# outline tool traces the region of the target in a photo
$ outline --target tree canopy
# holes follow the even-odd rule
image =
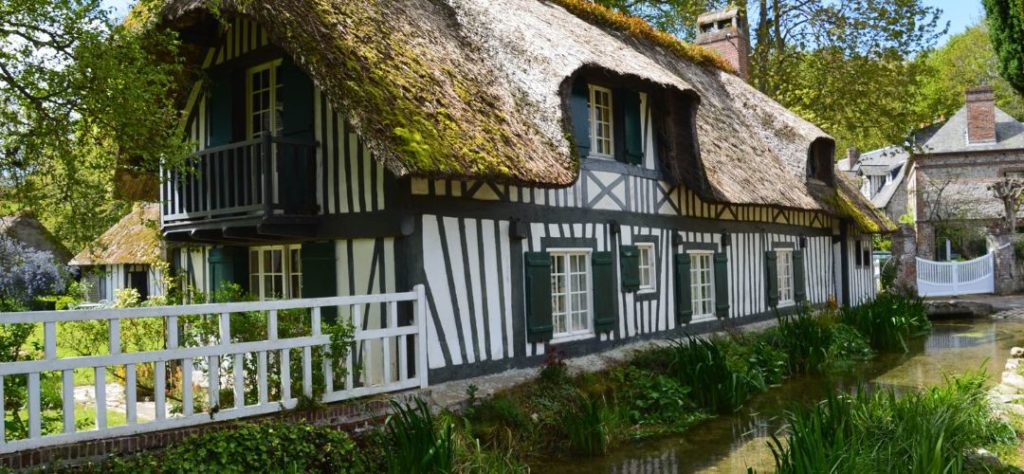
[[[998,69],[1000,73],[1019,93],[1024,94],[1024,0],[983,0],[992,43],[998,58]]]
[[[115,197],[114,173],[117,168],[153,173],[163,161],[182,156],[184,146],[176,132],[179,116],[171,92],[182,69],[177,57],[177,41],[171,33],[148,29],[133,30],[120,25],[96,0],[6,0],[0,3],[0,200],[8,207],[30,207],[70,248],[81,248],[128,209],[128,205]]]
[[[914,58],[931,49],[948,28],[939,22],[941,11],[918,0],[852,0],[841,2],[822,0],[737,0],[730,3],[741,9],[749,19],[752,46],[750,80],[752,85],[802,116],[820,126],[836,138],[840,149],[846,146],[873,148],[904,141],[910,128],[931,120],[911,99],[928,68]],[[710,0],[594,0],[599,3],[645,19],[686,39],[694,39],[693,26],[699,13],[726,6],[731,2]]]
[[[951,36],[945,45],[924,55],[919,58],[928,69],[922,80],[918,93],[918,105],[922,117],[931,117],[935,119],[947,118],[964,106],[965,90],[983,84],[991,85],[994,89],[997,106],[1018,119],[1024,119],[1024,99],[998,72],[996,54],[990,41],[987,25],[983,22],[968,28],[965,32]]]

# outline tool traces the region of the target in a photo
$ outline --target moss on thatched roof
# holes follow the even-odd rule
[[[159,205],[154,203],[142,203],[136,205],[133,210],[105,232],[91,245],[73,258],[69,264],[79,266],[129,264],[150,264],[161,258],[161,242],[159,230],[160,212]]]
[[[836,207],[811,190],[803,178],[808,148],[814,140],[829,136],[736,77],[716,53],[683,43],[643,22],[582,0],[284,0],[263,2],[220,0],[225,15],[242,15],[263,25],[274,43],[284,49],[313,80],[336,109],[342,110],[378,160],[398,176],[411,175],[435,178],[480,179],[536,186],[568,186],[577,179],[579,164],[566,115],[565,80],[586,67],[640,80],[672,93],[698,98],[696,125],[700,156],[696,163],[683,163],[680,156],[663,156],[668,181],[684,184],[709,202],[761,205],[832,212]],[[163,24],[184,30],[211,20],[207,0],[169,0],[160,17]],[[133,21],[151,24],[143,11]]]

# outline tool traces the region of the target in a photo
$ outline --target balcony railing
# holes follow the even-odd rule
[[[317,212],[315,190],[316,176],[315,141],[269,136],[205,149],[191,156],[183,168],[163,170],[161,193],[163,225],[244,217],[283,215],[311,215]]]

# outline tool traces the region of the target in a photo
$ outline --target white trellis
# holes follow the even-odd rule
[[[940,262],[917,258],[917,279],[918,293],[922,296],[948,296],[972,294],[994,293],[994,264],[993,253],[969,261],[959,262]]]
[[[354,344],[368,358],[372,350],[382,372],[360,382],[355,375],[352,349],[346,358],[346,375],[342,387],[334,387],[334,360],[325,354],[322,367],[316,368],[324,374],[324,391],[320,401],[333,402],[362,396],[427,386],[425,291],[421,284],[412,291],[401,293],[256,302],[97,310],[0,313],[0,324],[42,324],[44,339],[44,359],[0,363],[0,412],[4,412],[3,378],[27,377],[27,439],[6,439],[4,421],[0,416],[0,454],[73,442],[109,438],[266,414],[296,407],[298,400],[291,388],[290,355],[293,350],[301,351],[302,389],[306,398],[313,395],[313,348],[329,346],[331,337],[323,333],[321,318],[323,308],[338,307],[343,315],[350,317],[355,327]],[[109,328],[109,354],[62,358],[57,356],[58,322],[107,321]],[[160,318],[164,320],[165,349],[141,352],[121,352],[121,323],[127,319]],[[62,381],[63,433],[42,434],[40,373],[60,372]],[[79,431],[75,426],[73,381],[75,369],[94,370],[96,394],[95,429]],[[192,315],[219,317],[219,338],[194,347],[179,346],[178,318]],[[105,394],[107,369],[124,367],[127,424],[120,426],[108,427]],[[141,364],[154,364],[155,421],[141,422],[137,415],[137,367]],[[231,323],[233,313],[266,312],[267,339],[241,342],[232,340]],[[278,338],[278,314],[287,310],[308,310],[310,334]],[[195,411],[193,376],[197,358],[209,371],[208,406],[217,408],[215,413]],[[167,363],[181,366],[181,414],[167,416]],[[248,356],[257,359],[257,395],[255,404],[246,404],[243,359]],[[268,354],[275,354],[280,384],[275,400],[269,398]],[[234,406],[220,406],[218,398],[222,379],[234,385]],[[365,308],[382,307],[377,328],[364,329]],[[225,357],[232,360],[232,377],[224,377],[219,372]],[[411,305],[411,318],[399,318],[399,304]]]

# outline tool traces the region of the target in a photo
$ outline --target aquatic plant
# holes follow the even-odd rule
[[[450,419],[446,417],[436,420],[426,402],[417,398],[413,405],[405,405],[393,400],[391,404],[394,413],[386,419],[385,426],[386,434],[385,438],[389,448],[387,469],[389,473],[443,473],[452,472],[455,460],[455,449],[454,426]]]
[[[777,473],[857,473],[862,472],[929,473],[964,472],[965,452],[978,447],[1015,441],[1015,433],[1007,423],[996,418],[990,410],[983,385],[985,378],[984,373],[979,372],[946,380],[946,384],[920,391],[899,394],[892,388],[874,391],[862,389],[851,395],[832,395],[815,406],[796,410],[788,414],[789,434],[785,442],[774,436],[771,445]]]
[[[603,399],[595,397],[581,396],[575,407],[564,412],[562,419],[562,424],[570,450],[579,454],[591,456],[603,454],[607,451],[609,438],[607,423],[610,414]]]
[[[674,377],[681,383],[691,388],[689,395],[690,399],[699,406],[715,413],[730,413],[741,407],[753,393],[765,387],[757,385],[757,381],[740,372],[733,371],[729,366],[725,349],[726,343],[720,340],[690,336],[685,339],[671,341],[668,346],[650,351],[646,356],[655,366],[662,365],[666,373]]]
[[[885,351],[909,351],[908,342],[913,338],[927,334],[931,327],[922,299],[893,292],[885,292],[878,295],[874,301],[855,307],[845,308],[841,311],[841,321],[855,328],[864,335],[875,349]]]

